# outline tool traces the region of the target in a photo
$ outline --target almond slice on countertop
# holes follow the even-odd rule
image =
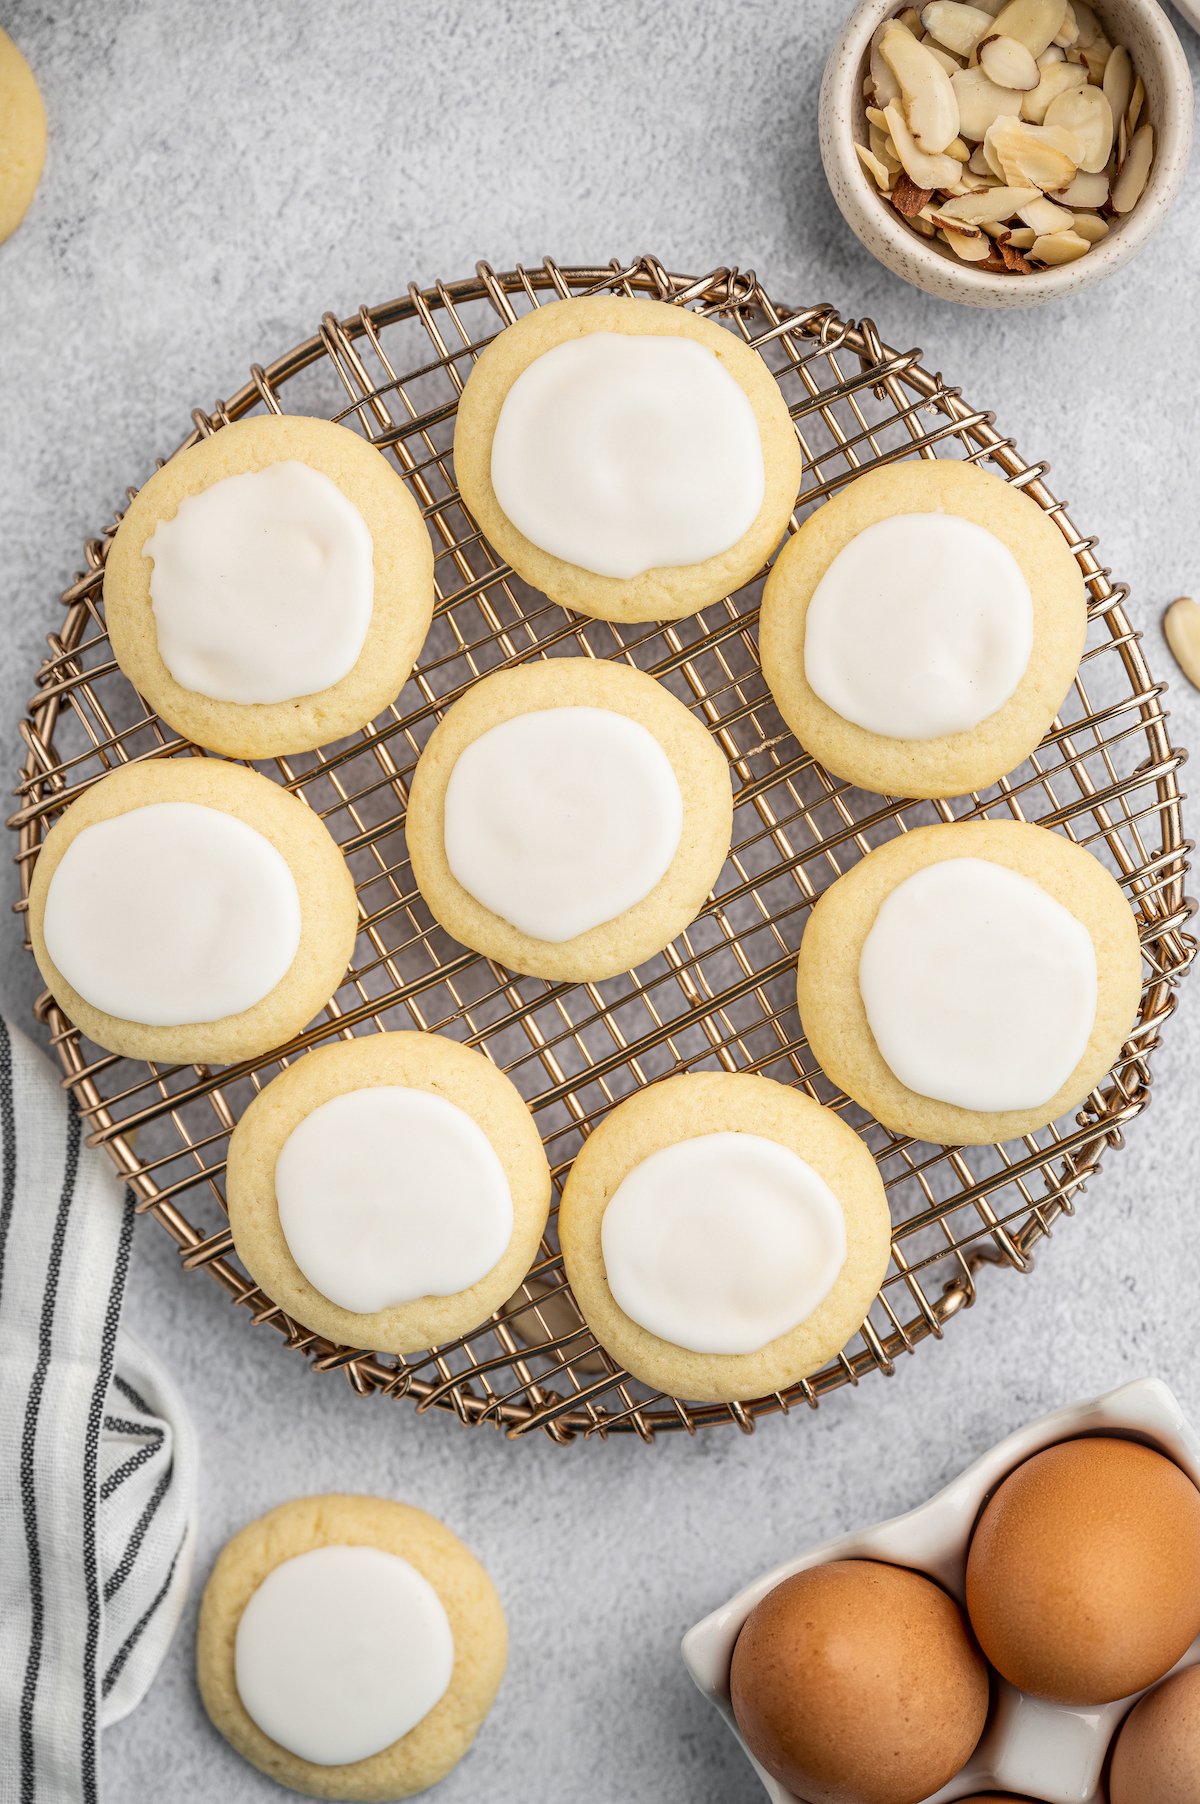
[[[974,5],[962,3],[962,0],[929,0],[921,14],[923,28],[945,48],[956,55],[967,57],[973,52],[982,37],[991,33],[994,27],[991,14]]]
[[[1095,212],[1084,211],[1074,213],[1073,231],[1086,239],[1090,244],[1094,244],[1107,235],[1109,228],[1107,221]]]
[[[959,133],[959,114],[949,75],[927,47],[919,43],[909,31],[894,25],[880,38],[880,54],[893,73],[900,87],[906,120],[917,148],[928,155],[939,155]]]
[[[1002,117],[989,127],[984,140],[985,150],[990,160],[999,164],[1000,172],[1010,185],[1032,185],[1044,191],[1066,187],[1076,176],[1078,165],[1077,147],[1073,135],[1061,128],[1031,125],[1019,119]]]
[[[1023,223],[1032,228],[1038,236],[1046,236],[1073,228],[1075,214],[1044,197],[1040,197],[1016,209]]]
[[[1062,93],[1087,83],[1087,71],[1081,66],[1062,61],[1041,67],[1038,86],[1022,96],[1021,117],[1029,123],[1044,124],[1048,107]]]
[[[979,65],[994,84],[1002,89],[1030,92],[1038,86],[1041,75],[1036,61],[1026,46],[1013,38],[996,35],[982,40],[979,49]]]
[[[1103,78],[1103,92],[1108,101],[1115,121],[1122,118],[1126,112],[1133,92],[1134,72],[1132,62],[1128,50],[1119,45],[1114,47],[1106,65]]]
[[[996,16],[994,27],[996,34],[1011,37],[1022,43],[1035,58],[1043,53],[1059,33],[1067,13],[1067,0],[1010,0]]]
[[[952,158],[943,154],[927,154],[915,142],[898,104],[892,101],[885,109],[887,128],[903,168],[916,186],[933,190],[949,185],[958,179],[959,164]]]
[[[1163,623],[1165,636],[1169,647],[1186,678],[1195,686],[1200,688],[1200,605],[1192,597],[1178,597],[1166,611]]]
[[[1089,83],[1058,95],[1047,110],[1045,121],[1046,126],[1067,130],[1075,135],[1080,149],[1078,168],[1085,173],[1099,173],[1104,169],[1112,149],[1114,130],[1114,118],[1109,102],[1101,88]]]
[[[1085,254],[1090,247],[1089,242],[1072,230],[1065,230],[1037,237],[1029,252],[1031,259],[1048,266],[1055,266],[1067,263]]]
[[[1024,96],[1020,92],[1002,88],[990,80],[982,68],[967,68],[950,77],[952,91],[958,108],[960,136],[981,143],[992,124],[1001,117],[1019,117]]]
[[[916,186],[903,170],[892,185],[891,202],[898,212],[910,219],[924,210],[932,199],[933,189]]]
[[[1112,187],[1111,204],[1114,212],[1123,215],[1132,210],[1144,190],[1152,162],[1154,143],[1153,127],[1148,122],[1136,131],[1129,143],[1128,152]]]
[[[977,190],[948,202],[942,210],[954,221],[982,224],[997,223],[1008,219],[1021,208],[1035,202],[1040,198],[1036,188],[993,187]]]
[[[892,185],[892,173],[884,163],[869,149],[856,142],[854,147],[860,162],[871,176],[879,190],[885,194],[890,192]]]
[[[1060,190],[1051,191],[1050,198],[1069,208],[1096,208],[1102,206],[1109,197],[1109,179],[1105,170],[1094,173],[1079,173],[1068,186]]]

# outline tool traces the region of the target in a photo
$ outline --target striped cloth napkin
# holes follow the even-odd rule
[[[186,1599],[195,1540],[196,1446],[182,1400],[157,1363],[119,1324],[134,1221],[133,1203],[102,1152],[85,1147],[79,1114],[43,1055],[14,1028],[0,1024],[0,1804],[90,1804],[99,1798],[99,1730],[125,1716],[144,1696],[166,1651]]]

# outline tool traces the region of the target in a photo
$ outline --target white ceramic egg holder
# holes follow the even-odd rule
[[[1168,1386],[1148,1378],[1125,1386],[1095,1401],[1068,1407],[1022,1428],[994,1447],[933,1498],[905,1515],[825,1543],[768,1572],[689,1630],[682,1643],[683,1659],[698,1687],[721,1713],[759,1775],[772,1804],[806,1804],[771,1777],[748,1752],[735,1723],[729,1696],[729,1674],[734,1644],[752,1608],[779,1583],[794,1573],[837,1559],[874,1559],[919,1570],[938,1582],[961,1603],[964,1599],[967,1550],[980,1511],[1000,1482],[1030,1456],[1058,1442],[1087,1435],[1120,1435],[1140,1441],[1169,1455],[1200,1487],[1200,1440]],[[1009,1792],[1047,1804],[1103,1804],[1101,1777],[1113,1736],[1134,1698],[1088,1709],[1065,1708],[1031,1698],[994,1676],[988,1726],[969,1764],[926,1804],[948,1804],[981,1791]],[[1200,1660],[1199,1639],[1178,1664],[1177,1671]]]

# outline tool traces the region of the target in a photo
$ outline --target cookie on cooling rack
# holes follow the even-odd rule
[[[519,575],[553,600],[586,615],[618,621],[667,620],[692,614],[755,577],[785,532],[801,479],[801,450],[785,403],[769,366],[732,331],[683,307],[652,300],[606,295],[570,299],[538,308],[501,332],[479,356],[459,402],[454,441],[455,471],[464,502],[488,540]]]
[[[1024,762],[1047,732],[1075,677],[1086,635],[1086,594],[1079,567],[1056,524],[1035,502],[999,477],[966,462],[908,460],[866,471],[810,516],[781,552],[764,587],[759,636],[762,669],[782,715],[804,747],[832,773],[870,791],[925,798],[953,796],[985,788]]]
[[[861,1326],[886,1272],[889,1255],[889,1214],[882,1180],[868,1148],[839,1117],[793,1088],[749,1074],[697,1073],[663,1079],[622,1102],[588,1137],[568,1175],[558,1218],[563,1261],[577,1304],[600,1344],[638,1380],[680,1398],[719,1402],[754,1398],[796,1384],[837,1353]]]
[[[883,844],[838,879],[820,898],[805,928],[798,963],[798,1002],[805,1034],[828,1077],[893,1132],[943,1144],[987,1144],[1031,1133],[1076,1108],[1112,1067],[1138,1015],[1142,961],[1136,920],[1118,883],[1093,855],[1052,830],[1013,821],[969,821],[918,828]]]
[[[33,198],[42,172],[46,147],[46,115],[38,85],[28,63],[9,35],[0,29],[0,243],[7,239],[21,222]]]
[[[197,1679],[209,1718],[238,1754],[278,1783],[308,1797],[382,1803],[419,1793],[445,1777],[467,1753],[494,1700],[506,1665],[507,1631],[502,1606],[486,1569],[447,1527],[421,1510],[379,1497],[336,1494],[296,1498],[246,1526],[227,1543],[216,1561],[201,1602],[197,1642]]]
[[[473,685],[440,722],[418,761],[411,785],[406,830],[414,877],[434,916],[453,937],[514,971],[556,980],[589,981],[628,971],[660,951],[695,919],[728,854],[732,824],[731,785],[727,761],[707,730],[661,683],[629,666],[584,658],[555,658],[496,672]]]
[[[129,1058],[225,1064],[258,1056],[292,1038],[330,998],[347,970],[359,919],[354,886],[340,849],[320,819],[304,804],[261,774],[219,760],[187,757],[125,765],[85,790],[51,829],[38,855],[30,883],[28,917],[32,945],[42,977],[67,1016],[96,1044]]]
[[[279,1074],[248,1107],[233,1133],[228,1152],[227,1203],[236,1252],[259,1287],[292,1318],[337,1344],[408,1354],[444,1343],[474,1329],[505,1302],[536,1261],[550,1206],[550,1174],[537,1127],[513,1083],[482,1054],[435,1033],[410,1032],[369,1035],[314,1050]]]
[[[103,585],[107,626],[116,660],[135,687],[173,728],[198,744],[232,757],[259,758],[305,751],[358,730],[392,702],[402,689],[429,628],[433,603],[433,550],[419,509],[389,460],[356,432],[318,418],[262,415],[233,423],[175,455],[153,475],[131,502],[108,552]]]

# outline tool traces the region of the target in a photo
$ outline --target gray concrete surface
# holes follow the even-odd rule
[[[752,264],[781,298],[873,315],[892,344],[926,346],[930,361],[993,408],[1025,453],[1050,459],[1056,485],[1133,591],[1132,611],[1171,693],[1178,739],[1200,740],[1200,698],[1178,679],[1160,640],[1160,611],[1174,594],[1200,589],[1195,452],[1200,205],[1195,186],[1137,264],[1097,290],[1041,313],[997,315],[960,310],[909,290],[869,260],[834,213],[816,160],[815,99],[824,54],[847,1],[559,0],[256,1],[17,0],[4,19],[38,71],[50,115],[50,159],[33,213],[0,255],[0,546],[0,739],[16,772],[18,714],[83,540],[186,429],[189,410],[235,388],[249,364],[307,335],[326,307],[342,312],[436,277],[468,274],[476,258],[599,260],[653,250],[675,268]],[[911,1505],[1028,1415],[1148,1371],[1161,1374],[1200,1412],[1196,1354],[1200,979],[1192,980],[1156,1064],[1155,1104],[1027,1280],[996,1275],[945,1341],[808,1418],[658,1445],[517,1446],[394,1406],[356,1404],[338,1379],[317,1379],[177,1263],[167,1237],[147,1220],[138,1231],[127,1319],[174,1366],[204,1445],[201,1570],[236,1526],[284,1496],[321,1487],[390,1491],[438,1512],[466,1537],[493,1569],[510,1613],[513,1659],[497,1709],[471,1756],[437,1795],[450,1804],[753,1804],[757,1785],[723,1729],[692,1690],[676,1656],[680,1631],[750,1575],[811,1540]],[[279,1796],[208,1729],[191,1682],[191,1617],[147,1703],[105,1740],[106,1797],[253,1804]],[[20,1018],[36,986],[13,924],[0,942],[0,998]]]

